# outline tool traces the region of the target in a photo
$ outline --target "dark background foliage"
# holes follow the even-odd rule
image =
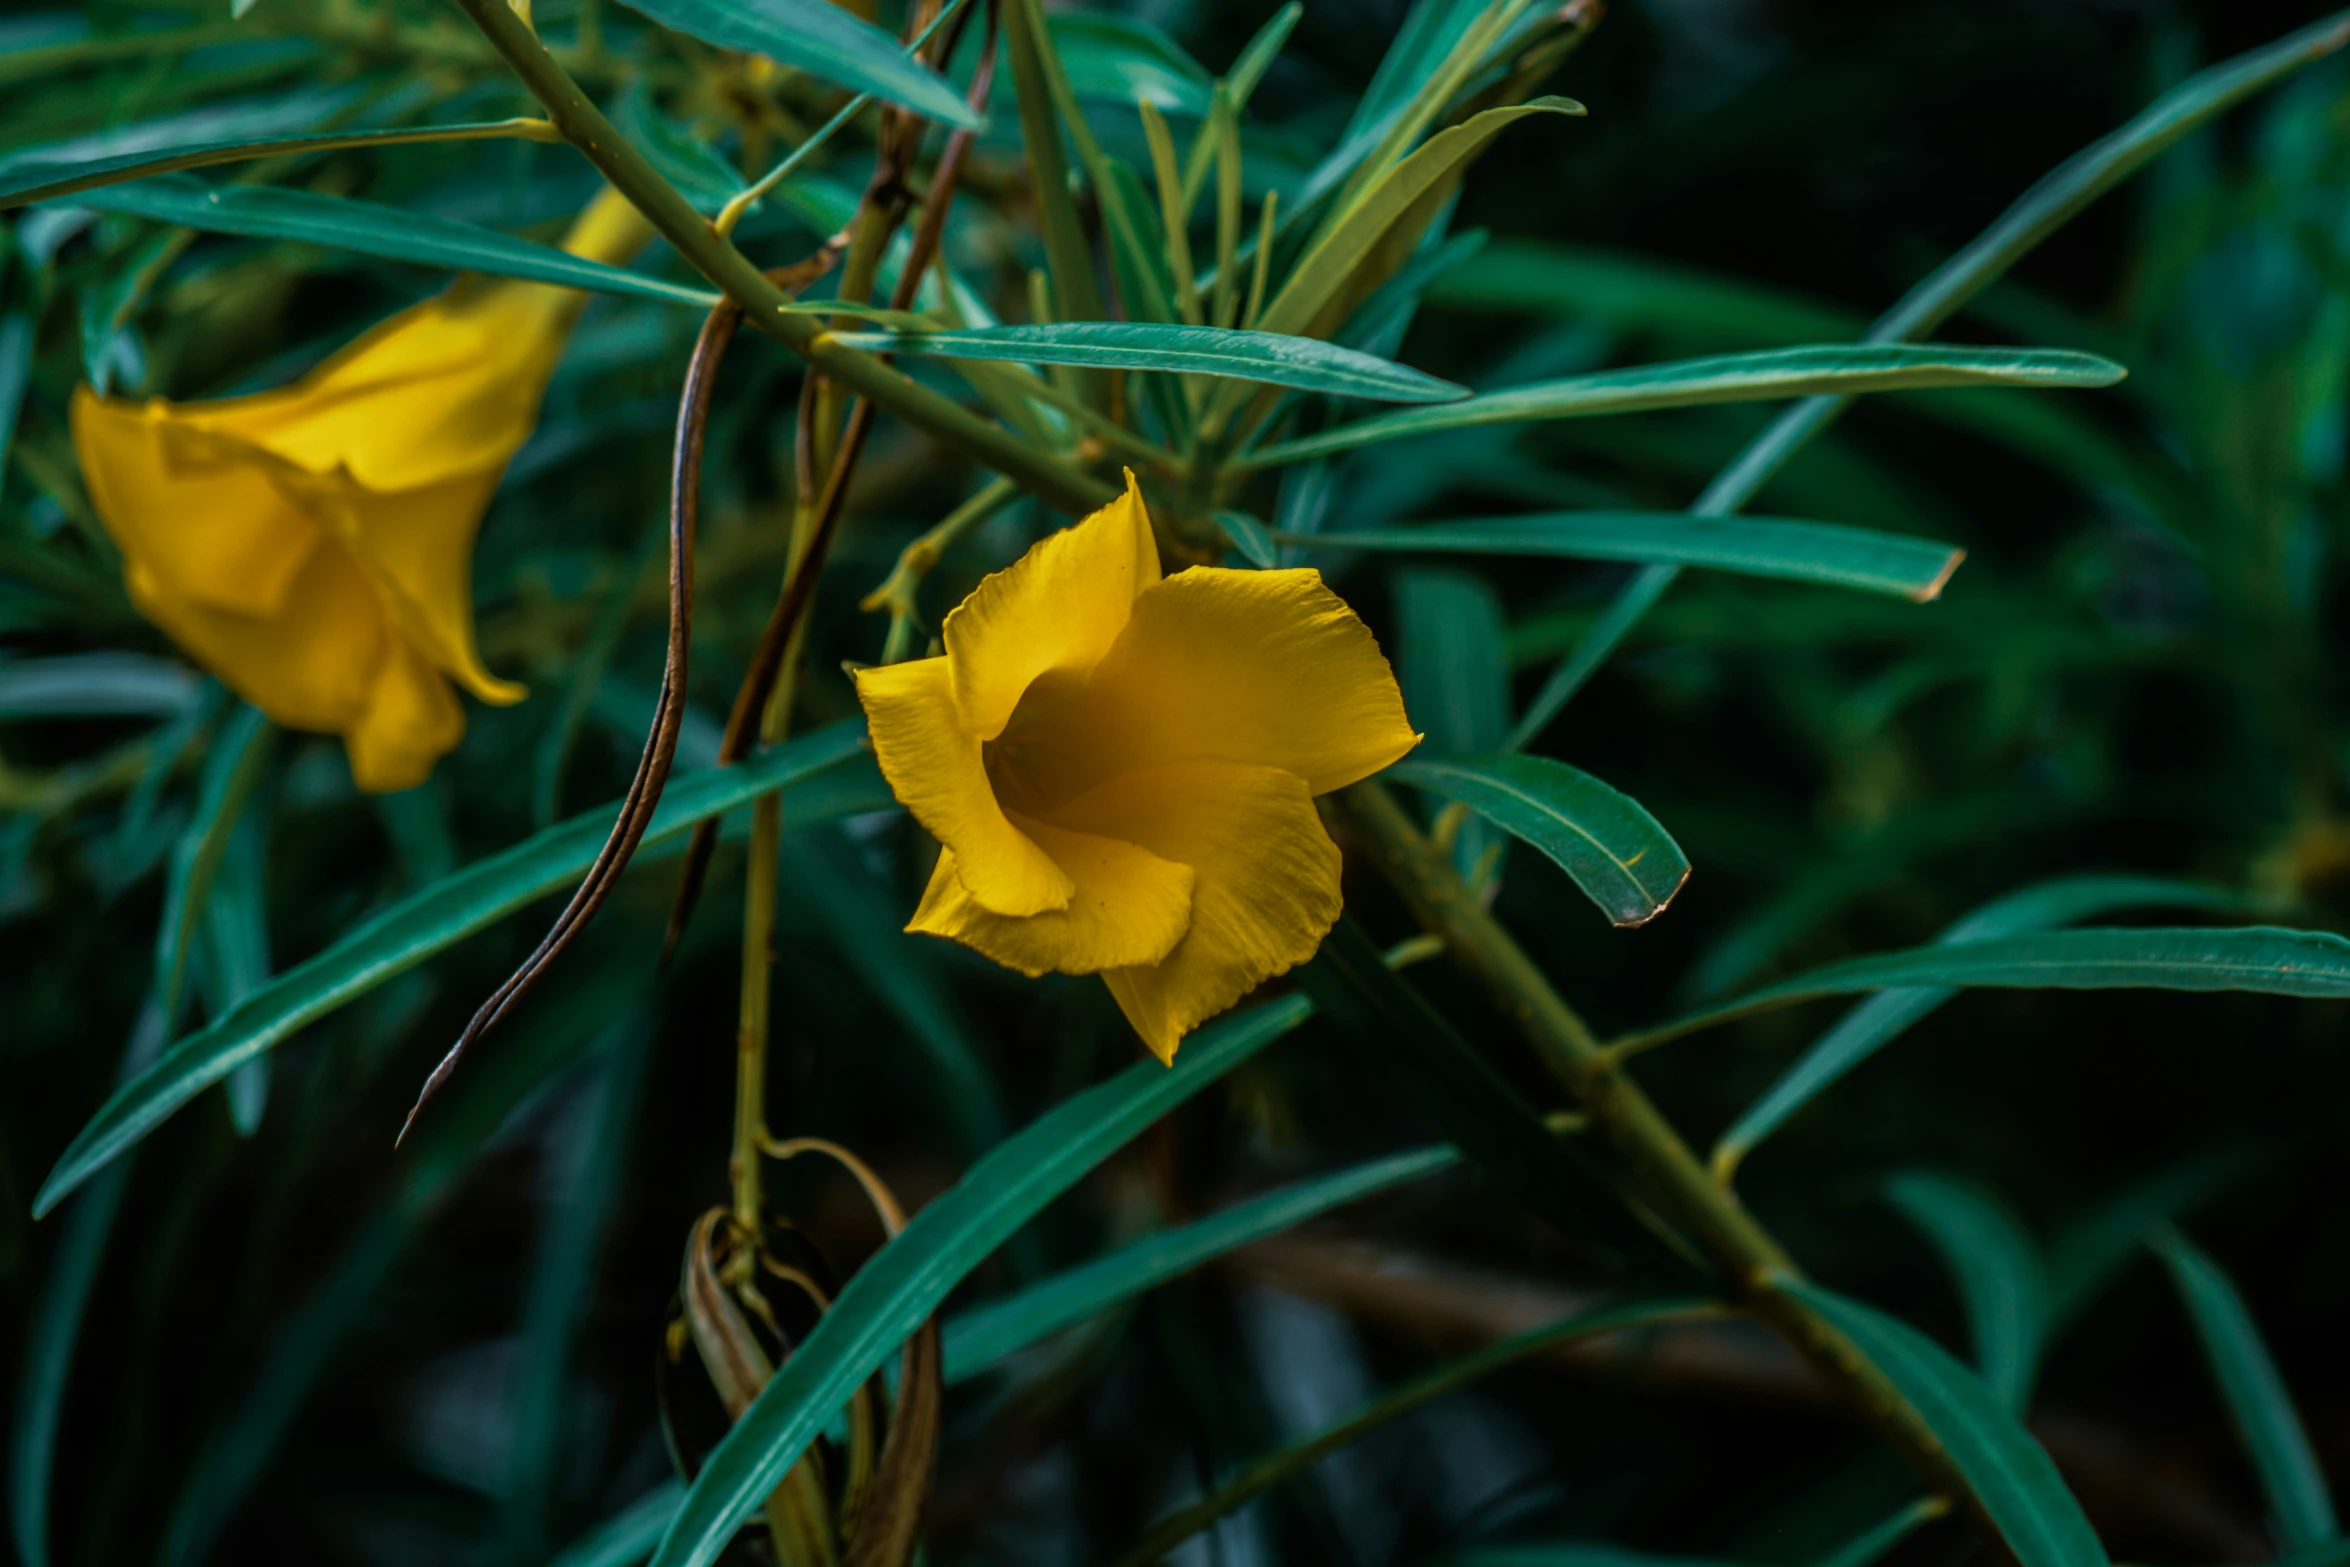
[[[1934,534],[1971,552],[1941,603],[1902,607],[1744,579],[1690,577],[1542,742],[1647,803],[1697,867],[1667,917],[1612,933],[1553,868],[1516,849],[1498,911],[1603,1030],[1661,1017],[1698,990],[1918,941],[1997,893],[2067,871],[2123,869],[2210,878],[2305,926],[2343,924],[2340,397],[2349,290],[2292,238],[2305,220],[2340,242],[2350,76],[2323,70],[2179,151],[2069,228],[1945,335],[2110,351],[2134,372],[2117,392],[2050,394],[2066,426],[1937,412],[1929,394],[1860,408],[1757,508]],[[477,1069],[508,1059],[522,1105],[441,1193],[389,1141],[423,1071],[537,933],[535,909],[373,995],[276,1054],[267,1116],[246,1140],[212,1094],[142,1146],[73,1372],[54,1493],[59,1559],[93,1564],[155,1555],[210,1487],[236,1500],[212,1556],[324,1561],[537,1560],[667,1474],[653,1373],[687,1225],[725,1192],[741,859],[728,848],[680,962],[651,973],[669,862],[649,863]],[[1455,225],[1691,268],[1754,287],[1727,315],[1504,308],[1441,285],[1398,357],[1468,381],[1789,341],[1784,312],[1867,319],[2055,164],[2192,68],[2309,21],[2308,4],[1623,2],[1557,79],[1592,115],[1513,131],[1472,178]],[[1964,1344],[1949,1277],[1881,1195],[1890,1172],[1929,1166],[1979,1182],[2045,1240],[2138,1182],[2187,1172],[2186,1224],[2243,1289],[2330,1473],[2350,1475],[2350,1070],[2339,1007],[2266,998],[1988,992],[1960,998],[1841,1085],[1752,1158],[1740,1190],[1818,1276]],[[1454,1174],[1346,1212],[1285,1257],[1195,1276],[1013,1386],[962,1390],[952,1402],[930,1559],[1074,1564],[1110,1555],[1195,1478],[1310,1428],[1536,1299],[1597,1283],[1588,1256],[1472,1177]],[[669,404],[691,324],[674,311],[598,302],[487,530],[476,583],[491,666],[532,681],[533,702],[488,712],[427,788],[385,801],[351,795],[332,743],[289,736],[268,787],[267,909],[281,968],[394,894],[531,831],[551,725],[583,667],[594,694],[558,778],[560,815],[619,794],[659,668],[658,602],[641,566],[662,495]],[[1490,1536],[1593,1537],[1675,1555],[1806,1561],[1903,1494],[1857,1424],[1795,1388],[1768,1345],[1740,1340],[1710,1365],[1537,1364],[1447,1401],[1324,1466],[1212,1540],[1217,1560],[1408,1563]],[[1029,981],[891,934],[928,864],[903,821],[794,836],[780,936],[773,1124],[858,1148],[914,1202],[941,1191],[984,1143],[1135,1054],[1098,984]],[[137,725],[48,719],[0,728],[10,811],[0,906],[0,1362],[14,1367],[62,1222],[25,1217],[43,1172],[105,1093],[149,982],[161,879],[122,842],[119,799],[73,790]],[[2134,1261],[2052,1346],[2035,1420],[2121,1560],[2251,1562],[2273,1553],[2258,1492],[2167,1280]],[[1114,1160],[975,1281],[981,1294],[1290,1175],[1422,1140],[1411,1113],[1316,1024]],[[205,245],[141,320],[161,393],[273,384],[437,279],[353,260],[270,280],[266,253]],[[778,575],[795,369],[764,344],[738,350],[721,387],[694,700],[722,713]],[[970,480],[886,430],[819,610],[803,722],[852,710],[838,659],[876,657],[882,625],[854,603]],[[1770,411],[1737,407],[1555,425],[1506,447],[1565,494],[1682,505]],[[1701,1147],[1834,1015],[1815,1005],[1670,1046],[1640,1074]],[[1256,104],[1274,130],[1325,143],[1399,21],[1385,0],[1317,0]],[[552,219],[588,187],[561,148],[387,159],[369,193],[508,223]],[[69,311],[52,312],[5,491],[12,549],[64,540],[62,405],[81,364]],[[1604,567],[1486,572],[1507,607],[1521,703],[1621,578]],[[1348,470],[1332,525],[1400,504],[1441,516],[1525,501],[1474,451]],[[72,618],[7,611],[12,654],[171,650],[110,595],[97,560]],[[847,1182],[793,1165],[773,1189],[835,1268],[878,1240]],[[1134,7],[1219,69],[1262,20],[1260,6],[1163,0]],[[934,615],[1040,526],[1023,507],[958,551],[926,591]],[[1532,1090],[1538,1080],[1479,994],[1435,964],[1414,972]],[[1332,570],[1397,650],[1393,575],[1360,561]],[[529,1366],[569,1311],[579,1334],[556,1393],[532,1399]],[[1350,906],[1386,940],[1410,923],[1374,877],[1350,871]],[[608,674],[585,662],[600,613],[630,593]],[[690,1384],[675,1393],[681,1438],[706,1444],[717,1416]],[[512,1468],[534,1441],[553,1456],[539,1500],[518,1502]],[[92,121],[153,62],[90,75]],[[122,240],[107,229],[60,256],[95,279]],[[956,1040],[985,1063],[986,1096],[941,1074]],[[1920,1562],[1980,1552],[1961,1530],[1905,1546]],[[2287,96],[2317,146],[2279,151]],[[1361,1289],[1371,1262],[1411,1284],[1377,1300]],[[85,128],[11,124],[19,141]]]

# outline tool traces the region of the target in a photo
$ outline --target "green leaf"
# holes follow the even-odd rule
[[[203,680],[186,666],[175,661],[126,652],[95,652],[40,658],[0,658],[0,719],[52,718],[182,717],[195,711],[202,698]]]
[[[1312,339],[1267,332],[1189,326],[1159,322],[1066,322],[1054,324],[939,331],[875,331],[832,334],[836,342],[874,352],[945,358],[1198,373],[1389,401],[1433,402],[1466,395],[1466,389],[1379,358]]]
[[[629,1005],[627,990],[643,978],[607,965],[590,968],[590,982],[560,999],[451,1086],[448,1100],[396,1162],[397,1180],[386,1198],[357,1222],[355,1235],[297,1311],[271,1329],[262,1363],[241,1397],[207,1435],[166,1522],[158,1567],[193,1567],[202,1562],[276,1456],[304,1403],[349,1336],[371,1309],[380,1309],[382,1287],[413,1238],[458,1184],[482,1146],[550,1075],[619,1028],[645,1026]]]
[[[220,731],[208,753],[193,813],[178,842],[166,878],[163,911],[157,933],[154,990],[165,1010],[168,1028],[178,1026],[185,970],[214,880],[238,821],[267,763],[272,732],[265,716],[256,708],[241,705]]]
[[[1208,112],[1213,83],[1209,73],[1162,29],[1139,20],[1095,12],[1054,12],[1045,18],[1053,44],[1060,56],[1072,90],[1077,97],[1131,108],[1139,99],[1166,113],[1204,119]]]
[[[1769,345],[1857,338],[1866,324],[1860,316],[1807,296],[1680,264],[1649,254],[1509,238],[1497,240],[1431,286],[1429,302],[1454,308],[1523,311],[1574,320],[1595,320],[1624,331],[1661,333],[1680,338]]]
[[[651,1554],[684,1496],[684,1486],[675,1479],[664,1481],[622,1511],[589,1531],[557,1555],[549,1567],[633,1567]]]
[[[783,845],[785,884],[804,900],[843,963],[862,978],[875,998],[897,1017],[922,1050],[921,1060],[907,1062],[906,1076],[918,1078],[966,1153],[975,1157],[1002,1140],[1008,1128],[1006,1113],[984,1054],[938,971],[931,939],[903,931],[905,916],[832,833],[808,832],[788,835]]]
[[[1275,465],[1413,436],[1470,427],[1722,403],[1778,399],[1832,392],[1851,394],[1956,386],[2099,387],[2115,384],[2127,373],[2120,365],[2095,355],[2054,349],[1974,349],[1944,346],[1822,345],[1676,361],[1542,382],[1481,394],[1442,407],[1380,416],[1256,450],[1242,460],[1249,466]]]
[[[1587,773],[1546,757],[1493,753],[1454,760],[1411,757],[1387,769],[1391,778],[1460,801],[1553,859],[1616,926],[1637,926],[1660,914],[1689,876],[1689,862],[1666,830],[1637,802]]]
[[[1278,563],[1278,548],[1260,520],[1246,513],[1220,511],[1213,514],[1234,550],[1257,569],[1273,569]]]
[[[879,97],[950,125],[976,129],[982,123],[948,81],[937,72],[907,56],[896,38],[827,0],[625,0],[632,8],[673,30],[719,47],[766,55],[822,79]]]
[[[1935,598],[1965,555],[1963,550],[1926,540],[1840,525],[1778,518],[1711,517],[1682,512],[1590,512],[1543,513],[1392,528],[1375,532],[1325,533],[1309,540],[1276,534],[1283,542],[1312,543],[1331,549],[1536,556],[1701,566],[1751,575],[1825,583],[1899,595],[1920,602]]]
[[[49,1567],[50,1483],[57,1455],[56,1443],[76,1348],[133,1165],[126,1159],[100,1173],[70,1210],[42,1281],[26,1332],[24,1365],[17,1385],[9,1458],[9,1490],[12,1537],[24,1567]],[[137,1073],[162,1047],[169,1033],[163,1010],[151,996],[137,1018],[120,1067],[123,1078]]]
[[[1950,1508],[1947,1500],[1938,1496],[1928,1496],[1911,1503],[1852,1539],[1840,1548],[1817,1562],[1816,1567],[1871,1567],[1896,1545],[1924,1524],[1943,1515]]]
[[[2227,1189],[2249,1178],[2268,1162],[2267,1150],[2241,1141],[2208,1149],[2168,1163],[2095,1205],[2054,1232],[2046,1248],[2052,1335],[2075,1322],[2127,1265],[2141,1254],[2147,1234],[2199,1210]]]
[[[1179,1544],[1261,1494],[1393,1420],[1492,1373],[1537,1354],[1587,1337],[1717,1314],[1720,1308],[1709,1300],[1665,1299],[1592,1310],[1494,1343],[1396,1387],[1349,1416],[1305,1440],[1251,1461],[1204,1497],[1155,1522],[1136,1545],[1117,1559],[1116,1567],[1153,1567]],[[1630,1567],[1633,1561],[1674,1563],[1674,1558],[1637,1558],[1628,1552],[1565,1558],[1579,1567]],[[1544,1564],[1561,1559],[1547,1555],[1527,1562]]]
[[[1948,987],[1889,989],[1852,1009],[1741,1115],[1716,1145],[1714,1167],[1726,1174],[1754,1147],[1853,1068],[1957,993]],[[2130,907],[2228,909],[2241,901],[2225,889],[2161,878],[2120,875],[2088,875],[2059,878],[2007,894],[1962,917],[1936,938],[1942,943],[1977,940],[2050,928]],[[2139,1225],[2120,1239],[2121,1251],[2135,1245]]]
[[[945,1376],[950,1383],[968,1380],[1045,1337],[1169,1281],[1217,1257],[1288,1229],[1340,1206],[1459,1164],[1460,1155],[1448,1147],[1413,1150],[1292,1184],[1193,1223],[1146,1238],[996,1302],[962,1313],[944,1324]]]
[[[2285,1550],[2298,1551],[2333,1543],[2341,1533],[2323,1473],[2283,1380],[2241,1296],[2216,1262],[2179,1232],[2166,1226],[2148,1240],[2166,1265],[2192,1319],[2239,1436],[2257,1472]]]
[[[1401,634],[1395,671],[1414,725],[1425,730],[1419,754],[1446,758],[1474,755],[1500,748],[1509,728],[1510,674],[1504,613],[1498,597],[1482,576],[1441,566],[1398,570],[1391,579]],[[1465,883],[1482,889],[1498,884],[1507,837],[1483,816],[1468,814],[1457,822],[1451,845],[1452,862]]]
[[[546,121],[536,117],[271,139],[192,142],[170,140],[131,150],[103,153],[67,153],[60,149],[39,149],[0,160],[0,210],[54,200],[96,188],[201,167],[331,151],[435,142],[517,138],[547,141],[557,139]]]
[[[70,200],[72,205],[133,215],[202,231],[308,243],[432,267],[445,267],[704,308],[716,304],[716,294],[603,264],[468,223],[364,201],[304,191],[250,186],[210,186],[190,175],[167,175],[83,192]]]
[[[2046,1288],[2037,1252],[2025,1230],[2005,1205],[1975,1185],[1931,1171],[1909,1171],[1886,1182],[1886,1197],[1932,1242],[1958,1286],[1971,1331],[1976,1367],[2003,1407],[2018,1413],[2026,1409],[2047,1323]]]
[[[956,1186],[921,1209],[900,1234],[865,1263],[707,1459],[660,1544],[654,1567],[706,1567],[822,1430],[833,1412],[935,1310],[953,1288],[1035,1214],[1141,1131],[1305,1020],[1311,1007],[1294,995],[1233,1016],[1191,1035],[1171,1068],[1148,1060],[1066,1100],[980,1160]]]
[[[2114,132],[2083,149],[2034,184],[1974,240],[1928,275],[1868,328],[1868,342],[1894,342],[1922,337],[1985,289],[2080,211],[2174,145],[2255,94],[2350,43],[2350,24],[2339,14],[2194,75]],[[1692,509],[1702,515],[1723,515],[1739,511],[1848,406],[1848,399],[1831,395],[1808,399],[1785,411],[1713,478]],[[1621,591],[1589,635],[1561,665],[1529,713],[1529,734],[1540,730],[1672,584],[1679,565],[1651,565]]]
[[[2046,1453],[1979,1379],[1915,1329],[1809,1281],[1784,1281],[1778,1287],[1800,1300],[1838,1331],[1895,1386],[1943,1445],[1972,1488],[1976,1500],[2024,1567],[2108,1567],[2104,1549]]]
[[[271,962],[266,913],[265,812],[258,806],[239,820],[206,900],[193,954],[197,988],[209,1017],[218,1018],[230,1011],[268,979]],[[232,1123],[240,1136],[252,1137],[258,1129],[268,1100],[270,1061],[264,1054],[243,1062],[226,1078],[225,1089]]]
[[[110,1098],[61,1155],[35,1202],[35,1216],[45,1213],[83,1180],[243,1061],[261,1054],[303,1027],[535,899],[570,884],[585,872],[606,840],[616,807],[604,806],[579,815],[404,898],[276,978],[225,1017],[177,1043],[161,1060]],[[805,823],[872,806],[869,790],[809,787],[815,780],[865,753],[862,722],[842,722],[735,766],[677,779],[669,786],[638,855],[775,788],[799,785],[815,798],[787,795],[793,820]]]
[[[1581,1243],[1614,1249],[1655,1269],[1685,1274],[1688,1264],[1653,1232],[1631,1218],[1612,1174],[1599,1169],[1575,1140],[1555,1134],[1511,1083],[1402,976],[1393,971],[1356,921],[1343,913],[1314,959],[1296,971],[1299,983],[1361,1060],[1368,1060],[1387,1077],[1398,1100],[1432,1132],[1457,1147],[1530,1211]]]
[[[2094,928],[1914,948],[1839,962],[1756,991],[1732,1003],[1627,1037],[1626,1048],[1638,1048],[1754,1013],[1823,996],[1912,985],[2031,989],[2155,989],[2194,992],[2242,991],[2317,999],[2350,998],[2350,941],[2332,933],[2268,927]]]
[[[642,78],[632,81],[613,104],[613,125],[696,209],[712,215],[747,188],[748,183],[730,159],[658,110]]]
[[[1266,332],[1307,333],[1391,227],[1442,181],[1464,165],[1510,125],[1535,114],[1583,115],[1583,106],[1563,98],[1545,98],[1521,105],[1489,109],[1437,134],[1380,178],[1300,259],[1256,323]]]
[[[583,1327],[596,1300],[598,1262],[625,1187],[655,1029],[648,1009],[629,1009],[601,1033],[593,1103],[581,1137],[562,1152],[570,1168],[553,1171],[550,1184],[560,1196],[545,1206],[521,1314],[518,1364],[513,1373],[502,1532],[519,1561],[543,1561],[547,1520],[562,1495],[562,1478],[581,1401],[572,1363]]]

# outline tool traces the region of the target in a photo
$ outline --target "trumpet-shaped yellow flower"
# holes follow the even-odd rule
[[[487,703],[514,703],[525,692],[484,669],[473,638],[469,569],[477,528],[508,461],[532,431],[544,389],[582,302],[577,291],[547,285],[471,278],[371,330],[291,388],[199,404],[109,399],[81,387],[71,408],[73,434],[93,506],[124,557],[126,585],[136,606],[236,693],[287,727],[341,734],[359,787],[386,792],[416,785],[462,736],[465,722],[451,679]],[[580,216],[564,248],[595,260],[624,261],[651,236],[634,207],[608,189]]]
[[[1309,570],[1249,571],[1195,567],[1163,580],[1146,511],[1129,475],[1127,494],[985,580],[945,621],[943,656],[858,671],[857,686],[881,767],[895,794],[944,847],[909,930],[953,938],[1022,973],[1099,973],[1150,1050],[1170,1063],[1183,1035],[1266,980],[1311,957],[1340,911],[1339,859],[1311,800],[1393,763],[1416,743],[1392,672],[1366,625]]]

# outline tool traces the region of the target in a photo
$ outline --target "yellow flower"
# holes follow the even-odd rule
[[[1195,567],[1163,580],[1146,510],[1129,474],[1127,494],[985,580],[943,624],[944,656],[858,671],[857,684],[879,763],[895,794],[944,847],[909,930],[950,937],[1021,973],[1099,973],[1150,1050],[1170,1063],[1184,1033],[1313,954],[1340,911],[1340,858],[1310,801],[1387,766],[1415,745],[1393,674],[1366,625],[1309,570],[1249,571]]]
[[[465,720],[450,679],[488,703],[514,703],[526,693],[483,668],[473,640],[469,566],[478,525],[508,461],[532,431],[541,397],[582,301],[577,291],[548,285],[471,278],[377,326],[289,389],[193,404],[109,399],[79,388],[71,409],[74,438],[93,506],[124,557],[127,589],[138,608],[240,696],[288,727],[341,734],[359,787],[386,792],[416,785],[463,735]],[[625,261],[651,234],[634,208],[606,189],[573,226],[564,248],[595,260]]]

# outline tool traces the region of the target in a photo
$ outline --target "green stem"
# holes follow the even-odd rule
[[[792,308],[792,301],[703,217],[622,137],[504,0],[456,0],[547,111],[550,120],[704,277],[743,306],[747,323],[800,355],[827,376],[939,441],[1005,474],[1058,509],[1080,516],[1114,499],[1116,488],[912,380],[871,355],[842,345],[812,317]]]
[[[1371,779],[1333,798],[1340,815],[1429,930],[1521,1029],[1544,1065],[1572,1093],[1659,1215],[1709,1256],[1753,1313],[1777,1330],[1865,1415],[1938,1492],[1972,1502],[1972,1487],[1918,1413],[1856,1347],[1781,1285],[1801,1275],[1781,1245],[1712,1179],[1685,1141],[1455,872],[1447,857],[1425,838],[1387,788]]]

